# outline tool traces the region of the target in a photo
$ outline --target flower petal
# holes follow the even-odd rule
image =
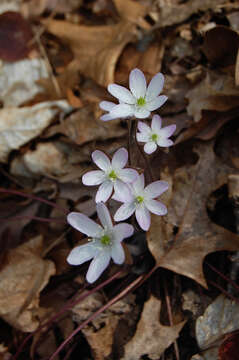
[[[98,216],[99,219],[104,228],[108,229],[112,229],[113,227],[113,225],[111,217],[108,209],[104,203],[102,202],[96,204],[96,208]]]
[[[149,111],[153,111],[157,109],[163,105],[167,100],[168,99],[165,95],[161,95],[163,96],[160,96],[149,102],[147,102],[146,106]]]
[[[68,223],[77,230],[88,236],[93,237],[97,236],[102,230],[102,227],[85,215],[81,213],[73,212],[72,212],[68,214],[67,219]]]
[[[123,104],[123,103],[115,106],[109,114],[112,118],[112,119],[128,117],[128,116],[132,116],[134,113],[134,107],[133,105]]]
[[[144,134],[149,135],[150,135],[152,131],[151,130],[151,129],[148,125],[141,121],[139,121],[138,124],[138,130]]]
[[[154,115],[152,119],[151,127],[153,131],[157,133],[160,132],[162,124],[162,120],[160,116],[158,115]]]
[[[133,94],[137,99],[141,97],[145,98],[146,88],[146,80],[144,75],[142,71],[136,68],[130,72],[129,81],[129,85],[130,89]]]
[[[114,154],[112,160],[112,167],[115,169],[122,169],[126,164],[128,160],[128,151],[124,148],[119,148]]]
[[[169,186],[169,184],[165,181],[156,181],[152,183],[145,187],[144,192],[145,194],[148,199],[152,199],[157,197],[159,196],[167,190],[168,190]]]
[[[173,145],[175,143],[171,140],[166,138],[167,139],[163,138],[159,138],[157,141],[157,144],[162,147],[169,147]]]
[[[108,89],[109,93],[121,101],[127,104],[135,104],[135,99],[131,92],[126,88],[122,86],[115,84],[110,84],[109,86],[108,84]]]
[[[78,246],[71,250],[71,251],[67,258],[67,262],[72,265],[80,265],[88,261],[94,257],[97,254],[98,250],[95,246],[93,242],[84,245]]]
[[[113,108],[113,107],[117,105],[118,104],[116,104],[112,102],[107,101],[103,101],[99,103],[99,107],[103,110],[108,111],[110,112]]]
[[[145,204],[148,209],[148,210],[157,215],[166,215],[167,213],[167,207],[162,203],[156,200],[154,200],[150,199],[152,200],[147,200],[146,199]]]
[[[106,250],[100,252],[97,256],[95,256],[91,263],[87,272],[86,278],[89,283],[92,283],[96,281],[100,276],[105,269],[106,269],[110,262],[111,257],[110,252],[111,251],[107,248],[104,249]]]
[[[92,171],[88,172],[82,176],[82,182],[84,185],[91,186],[98,185],[102,183],[105,179],[106,176],[104,171],[98,170],[94,170],[96,171]]]
[[[99,150],[95,150],[92,154],[92,157],[93,161],[101,170],[108,171],[108,170],[111,166],[111,163],[109,159],[105,154],[105,153]]]
[[[135,181],[135,182],[132,183],[132,186],[135,191],[137,194],[137,195],[143,192],[144,188],[145,181],[144,176],[144,174],[140,174]]]
[[[110,115],[110,113],[106,114],[100,117],[100,120],[104,121],[108,121],[116,119],[117,117]]]
[[[132,236],[134,232],[134,229],[132,225],[125,223],[121,223],[116,225],[115,225],[113,229],[114,235],[115,242],[116,241],[120,242],[124,239]]]
[[[138,176],[138,172],[135,170],[130,168],[126,168],[121,170],[120,170],[118,174],[119,179],[126,183],[131,183],[135,181]]]
[[[147,208],[144,205],[137,208],[135,213],[137,221],[140,227],[145,231],[147,231],[149,229],[151,220],[150,218],[150,214]]]
[[[148,142],[149,138],[149,136],[142,133],[136,133],[136,138],[138,142]]]
[[[162,73],[158,73],[152,78],[148,86],[146,93],[146,100],[149,101],[150,101],[158,96],[161,92],[163,88],[164,84],[164,77]]]
[[[104,182],[103,182],[100,186],[96,194],[96,198],[95,199],[96,203],[102,202],[106,202],[110,197],[112,193],[113,189],[113,185],[112,181],[108,180]]]
[[[125,259],[125,255],[123,247],[121,244],[122,243],[113,243],[111,250],[111,256],[114,262],[114,263],[118,264],[122,264],[123,263]]]
[[[147,105],[147,109],[145,105],[145,107],[141,109],[137,109],[136,107],[136,110],[134,112],[134,116],[137,118],[143,119],[148,117],[150,116],[150,112],[148,108],[148,107]]]
[[[152,154],[157,148],[157,146],[155,142],[151,141],[147,142],[144,146],[144,149],[145,153],[150,154]]]
[[[128,218],[133,214],[135,210],[135,206],[134,202],[130,202],[132,203],[126,203],[120,206],[120,207],[116,212],[114,216],[114,220],[116,221],[120,221],[124,220]]]
[[[134,198],[133,197],[132,191],[130,187],[122,181],[117,179],[114,184],[114,191],[115,189],[114,199],[121,202],[129,202],[133,201]]]
[[[176,129],[176,125],[174,124],[172,125],[170,125],[165,127],[161,129],[159,134],[160,136],[168,138],[169,137],[173,134]]]

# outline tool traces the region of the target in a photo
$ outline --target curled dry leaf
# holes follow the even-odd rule
[[[75,56],[74,65],[70,63],[71,69],[74,67],[79,70],[82,74],[95,80],[99,84],[105,86],[114,82],[114,75],[116,63],[123,49],[133,38],[135,34],[136,25],[125,21],[122,21],[115,25],[99,26],[88,26],[78,25],[63,21],[52,20],[47,22],[45,25],[49,32],[59,37],[70,46]]]
[[[8,255],[8,262],[1,271],[0,276],[0,316],[12,326],[25,332],[30,332],[35,330],[39,324],[39,317],[44,315],[47,309],[39,308],[39,295],[41,290],[45,287],[48,282],[50,277],[55,274],[55,267],[53,262],[41,259],[41,254],[43,250],[43,240],[42,236],[37,236],[19,247],[10,251]]]
[[[213,142],[205,144],[199,144],[196,149],[199,159],[196,165],[191,166],[187,166],[177,169],[173,178],[173,193],[168,208],[168,218],[165,223],[165,219],[157,216],[152,217],[152,224],[148,236],[148,246],[154,257],[158,266],[163,267],[193,279],[202,285],[206,287],[206,282],[203,274],[202,265],[205,256],[210,253],[222,250],[228,250],[230,251],[239,250],[239,236],[211,222],[207,214],[206,206],[209,195],[224,184],[227,183],[227,177],[231,173],[236,171],[223,163],[213,152]],[[179,227],[178,232],[174,239],[172,225]]]
[[[37,136],[50,124],[54,116],[62,109],[65,111],[71,109],[66,101],[54,101],[52,102],[43,102],[31,107],[15,108],[6,108],[0,110],[0,162],[6,162],[9,153],[13,150],[19,149],[23,145]]]
[[[125,349],[125,353],[121,360],[131,360],[140,359],[146,355],[150,359],[158,359],[162,354],[177,338],[179,334],[185,323],[184,321],[176,325],[171,326],[167,326],[161,325],[159,321],[159,317],[161,305],[161,301],[152,296],[144,305],[143,311],[139,320],[136,331],[132,339],[126,344]]]
[[[151,27],[150,24],[145,21],[144,18],[150,10],[148,6],[141,4],[141,3],[130,0],[114,0],[114,3],[121,18],[129,21],[130,22],[134,23],[138,26],[140,26],[145,29],[149,29]]]
[[[36,81],[43,78],[48,78],[48,74],[47,69],[45,63],[42,59],[25,59],[20,61],[9,63],[4,62],[1,67],[0,72],[0,99],[3,103],[4,107],[16,107],[33,98],[37,94],[43,90],[43,88],[35,83]]]

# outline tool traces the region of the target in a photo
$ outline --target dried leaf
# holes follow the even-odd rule
[[[54,265],[51,261],[42,259],[41,255],[43,248],[43,240],[42,236],[37,236],[28,242],[9,252],[8,259],[8,264],[1,270],[0,277],[0,316],[14,327],[21,330],[21,331],[30,332],[35,330],[39,324],[39,316],[45,314],[43,313],[47,310],[39,307],[39,295],[41,290],[45,287],[49,280],[50,276],[54,275],[55,271]]]
[[[136,332],[132,339],[126,344],[124,357],[121,358],[121,360],[131,360],[140,359],[141,357],[146,355],[150,359],[158,359],[162,354],[177,338],[179,334],[185,323],[185,321],[173,326],[164,326],[160,324],[159,320],[159,316],[161,305],[161,301],[152,296],[144,305],[143,311],[140,319],[137,326]]]
[[[114,0],[114,3],[121,18],[129,21],[130,22],[134,23],[139,26],[140,26],[145,29],[149,29],[151,27],[150,24],[145,21],[144,18],[146,16],[150,9],[145,5],[141,4],[141,3],[130,0]]]

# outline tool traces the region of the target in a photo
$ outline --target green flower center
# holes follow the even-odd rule
[[[152,140],[152,141],[156,142],[158,139],[158,135],[156,134],[152,134],[151,138]]]
[[[145,199],[141,196],[137,196],[136,199],[139,204],[141,204],[144,200]]]
[[[117,179],[117,176],[114,170],[113,170],[108,174],[110,175],[108,175],[111,180],[114,181]]]
[[[145,105],[146,103],[146,102],[145,98],[141,97],[137,99],[137,105],[140,106],[140,107]]]
[[[103,245],[110,245],[111,241],[110,237],[107,235],[103,235],[100,240]]]

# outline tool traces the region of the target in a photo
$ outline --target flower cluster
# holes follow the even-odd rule
[[[126,223],[113,224],[110,214],[105,204],[110,198],[121,203],[114,215],[114,221],[119,222],[130,218],[134,213],[138,224],[144,231],[148,230],[151,222],[150,213],[161,215],[167,214],[167,207],[157,198],[168,189],[168,183],[164,181],[155,181],[145,186],[144,174],[139,174],[134,168],[126,167],[128,160],[128,151],[124,148],[119,148],[111,159],[102,151],[96,150],[92,153],[92,160],[99,169],[85,173],[82,178],[83,184],[87,186],[99,186],[95,199],[97,212],[100,225],[81,213],[72,212],[67,216],[68,223],[73,227],[88,237],[88,243],[74,248],[70,253],[67,260],[71,265],[79,265],[92,259],[86,277],[89,283],[95,282],[109,264],[111,259],[117,264],[123,264],[125,257],[124,251],[121,243],[124,239],[132,236],[134,231],[133,226]],[[102,116],[100,120],[107,121],[117,118],[134,117],[142,119],[149,117],[150,112],[160,107],[168,98],[163,95],[159,96],[164,84],[164,77],[160,72],[154,76],[147,87],[146,80],[143,73],[139,69],[135,69],[130,72],[129,85],[130,90],[116,84],[108,85],[108,91],[119,100],[119,104],[105,101],[100,103],[100,107],[109,113]],[[173,145],[173,141],[169,138],[175,131],[176,125],[162,127],[162,120],[158,115],[154,115],[150,126],[142,121],[138,121],[138,131],[135,136],[139,143],[144,143],[144,151],[148,154],[152,153],[159,147],[168,147]]]

